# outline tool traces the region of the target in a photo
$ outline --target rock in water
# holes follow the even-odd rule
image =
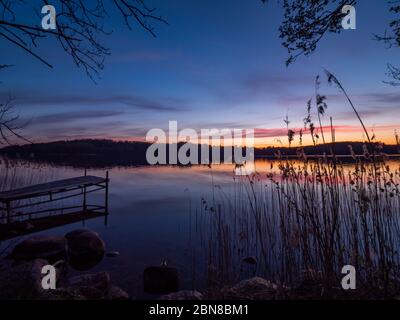
[[[165,294],[178,291],[179,287],[179,283],[178,270],[172,267],[158,266],[152,266],[146,268],[143,273],[144,287],[144,291],[148,293],[154,293]]]
[[[199,292],[195,290],[194,291],[190,290],[183,290],[181,291],[180,291],[161,296],[160,299],[161,300],[203,300],[203,295]]]
[[[65,236],[68,242],[68,256],[70,265],[75,269],[80,271],[87,270],[93,267],[99,263],[102,259],[105,253],[105,245],[101,238],[100,238],[98,234],[92,231],[82,229],[84,230],[75,230],[68,233]]]
[[[10,257],[15,260],[23,260],[28,261],[36,259],[46,259],[51,263],[61,259],[65,259],[66,255],[66,247],[67,243],[66,239],[62,237],[46,236],[34,236],[24,240],[16,245],[11,253]]]
[[[81,234],[82,233],[87,232],[91,232],[90,230],[86,229],[78,229],[71,231],[66,234],[65,233],[65,238],[68,240],[74,239],[75,238]]]
[[[117,251],[110,251],[106,253],[106,256],[112,258],[112,257],[116,257],[120,255],[121,254]]]

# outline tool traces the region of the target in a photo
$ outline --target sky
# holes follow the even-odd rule
[[[72,59],[52,40],[40,40],[38,52],[55,66],[51,69],[26,54],[23,50],[0,39],[0,62],[16,66],[0,72],[0,98],[12,95],[14,104],[23,121],[29,121],[23,133],[35,142],[87,138],[108,138],[120,140],[143,140],[149,129],[158,128],[167,130],[169,121],[177,121],[179,130],[190,127],[196,130],[211,128],[248,128],[256,130],[257,146],[285,144],[286,126],[283,120],[287,116],[293,129],[302,128],[307,102],[314,94],[314,79],[317,74],[323,75],[322,67],[330,70],[340,79],[359,111],[367,127],[378,139],[387,143],[394,143],[394,130],[400,127],[399,113],[400,89],[384,83],[387,62],[398,62],[398,49],[388,50],[384,44],[373,40],[373,33],[383,34],[391,18],[386,0],[360,0],[356,7],[357,30],[343,30],[340,34],[330,34],[323,38],[315,52],[306,58],[302,56],[293,64],[286,68],[287,50],[282,47],[278,29],[283,17],[282,9],[275,0],[263,5],[259,0],[146,0],[169,24],[154,23],[156,39],[136,24],[131,32],[123,24],[117,11],[110,11],[105,27],[113,33],[100,39],[112,52],[106,59],[104,68],[95,83],[73,64]],[[337,140],[364,140],[360,125],[343,95],[323,81],[320,92],[327,95],[328,109],[323,119],[323,126],[329,126],[329,118],[333,118]],[[16,16],[16,22],[37,21],[37,15],[26,10]],[[41,8],[40,1],[31,6]],[[310,143],[309,138],[305,137],[305,143]]]

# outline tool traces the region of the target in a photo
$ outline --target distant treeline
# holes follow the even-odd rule
[[[0,149],[0,154],[5,155],[9,158],[52,163],[62,165],[68,165],[76,167],[102,167],[115,166],[146,165],[146,150],[150,144],[143,142],[119,142],[111,140],[100,140],[86,139],[84,140],[58,141],[46,143],[28,144],[20,146],[10,146]]]
[[[98,167],[143,165],[147,165],[146,155],[146,151],[150,144],[145,142],[135,142],[104,140],[93,140],[87,139],[85,140],[59,141],[46,143],[28,144],[20,146],[8,146],[0,149],[0,154],[6,156],[11,159],[17,159],[42,162],[79,167]],[[339,143],[303,147],[304,153],[310,156],[317,155],[330,155],[332,150],[337,155],[348,156],[365,154],[367,148],[371,153],[373,148],[389,155],[400,154],[400,146],[394,145],[382,145],[379,149],[378,144],[366,145],[361,142],[337,142]],[[273,158],[278,154],[285,156],[297,156],[299,153],[299,148],[295,147],[290,148],[284,147],[255,148],[255,157],[258,158],[262,157]],[[221,161],[223,161],[223,150],[221,150]],[[212,148],[210,147],[210,156],[212,153]],[[201,146],[199,144],[199,156]],[[178,148],[183,144],[178,144]]]
[[[340,156],[349,156],[356,155],[360,156],[366,153],[372,154],[374,151],[380,153],[391,155],[396,155],[400,154],[400,145],[387,145],[379,143],[374,143],[370,144],[362,142],[337,142],[335,143],[330,143],[318,145],[305,146],[301,147],[305,154],[309,156],[315,155],[315,156],[327,154],[328,155],[334,154]],[[280,152],[282,155],[297,156],[299,152],[299,147],[269,147],[267,148],[258,148],[255,152],[256,157],[273,157]]]

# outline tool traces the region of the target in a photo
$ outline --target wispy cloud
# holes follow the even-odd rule
[[[398,112],[398,107],[392,107],[388,106],[386,107],[370,107],[359,110],[359,113],[362,119],[366,120],[376,120],[380,117],[384,117],[386,119],[391,118],[394,113]],[[350,110],[349,111],[345,111],[338,113],[335,117],[336,120],[347,120],[355,117],[354,111]],[[395,120],[397,119],[392,119]]]
[[[114,133],[116,129],[126,126],[126,123],[121,121],[108,121],[108,122],[77,124],[73,123],[68,123],[65,125],[56,125],[32,126],[28,126],[26,131],[29,136],[30,140],[35,142],[44,141],[51,141],[63,139],[100,138],[107,138]]]
[[[393,104],[399,105],[400,103],[400,94],[398,93],[371,93],[359,96],[369,101],[374,102],[386,104],[390,104],[395,103]]]
[[[115,106],[116,105],[129,107],[133,109],[141,110],[165,112],[182,112],[187,110],[184,104],[184,100],[176,98],[166,98],[158,100],[132,94],[131,95],[123,94],[96,96],[88,94],[84,95],[63,94],[53,95],[48,93],[44,94],[39,94],[36,92],[29,92],[22,91],[14,93],[16,103],[20,106],[59,106],[63,105],[83,107]],[[9,93],[1,92],[0,97],[4,97],[9,95]]]
[[[273,74],[266,72],[260,72],[251,74],[242,78],[241,81],[242,86],[246,89],[255,92],[266,92],[273,93],[277,94],[291,91],[295,85],[295,87],[308,87],[312,90],[313,81],[315,77],[311,75],[303,74]]]
[[[45,115],[33,118],[31,122],[32,125],[55,124],[60,123],[64,123],[80,120],[98,119],[116,116],[123,115],[125,112],[119,111],[96,110],[96,111],[85,110],[83,111],[78,111],[57,113]]]

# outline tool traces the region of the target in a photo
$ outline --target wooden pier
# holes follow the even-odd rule
[[[105,178],[101,177],[87,175],[85,169],[85,175],[77,177],[40,184],[3,192],[0,192],[0,240],[8,239],[13,237],[83,220],[101,216],[107,217],[109,213],[108,208],[109,178],[108,171]],[[39,209],[38,206],[48,205],[55,202],[75,197],[81,197],[81,204],[62,207]],[[92,204],[88,203],[87,195],[100,190],[105,190],[104,203],[100,204]],[[29,210],[36,207],[39,210]]]

